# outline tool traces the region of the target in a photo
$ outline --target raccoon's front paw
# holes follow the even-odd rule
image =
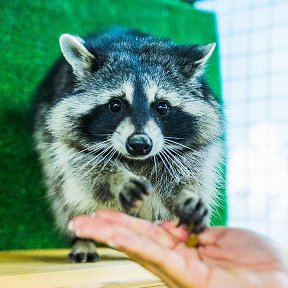
[[[208,208],[201,199],[197,196],[193,196],[185,199],[182,203],[178,205],[177,209],[177,213],[179,218],[179,224],[183,224],[187,226],[187,227],[192,233],[196,233],[197,234],[201,232],[206,228],[207,228],[209,221],[209,213]]]
[[[100,260],[100,256],[98,254],[95,249],[96,249],[95,245],[93,241],[76,238],[75,237],[73,247],[71,252],[68,256],[70,260],[77,263],[96,262]]]
[[[138,201],[143,201],[144,197],[148,195],[153,189],[153,188],[149,180],[148,180],[144,177],[132,177],[123,185],[123,189],[119,194],[119,201],[121,205],[126,212],[130,212],[129,211],[131,208],[136,207]]]

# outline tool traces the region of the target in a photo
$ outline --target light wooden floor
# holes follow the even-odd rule
[[[3,288],[86,288],[111,287],[119,288],[130,287],[138,288],[143,287],[155,287],[159,288],[167,287],[155,276],[137,264],[131,261],[122,253],[106,248],[101,248],[97,250],[102,257],[102,261],[95,263],[76,264],[69,262],[67,258],[69,250],[33,250],[0,252],[0,287]]]

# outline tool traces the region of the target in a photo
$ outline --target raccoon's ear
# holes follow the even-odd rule
[[[210,43],[210,44],[202,46],[197,46],[197,48],[195,50],[195,58],[193,62],[194,67],[197,67],[205,65],[208,60],[211,56],[216,46],[216,43]]]
[[[93,55],[86,49],[84,45],[85,41],[82,38],[68,34],[62,34],[59,41],[60,43],[61,50],[68,63],[72,66],[74,74],[78,77],[81,78],[85,77],[92,69],[93,63],[95,59],[94,55]]]
[[[215,43],[211,43],[207,45],[204,45],[185,46],[181,54],[181,58],[186,60],[182,60],[181,69],[183,74],[187,76],[189,78],[193,75],[201,74],[203,70],[203,68],[212,54],[215,48],[216,44]]]

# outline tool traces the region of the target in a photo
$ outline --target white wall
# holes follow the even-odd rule
[[[270,236],[287,248],[288,244],[288,13],[288,0],[244,0],[238,1],[230,0],[215,0],[213,1],[199,1],[195,5],[198,9],[213,11],[217,14],[220,48],[223,96],[228,124],[227,130],[228,152],[228,178],[227,187],[229,211],[229,225],[233,226],[249,228]]]

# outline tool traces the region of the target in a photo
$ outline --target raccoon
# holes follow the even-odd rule
[[[176,219],[191,228],[192,232],[198,233],[208,226],[214,201],[217,197],[216,186],[219,179],[218,168],[222,158],[222,119],[220,106],[203,78],[203,69],[215,47],[215,43],[204,45],[177,45],[169,39],[158,38],[141,32],[126,30],[117,30],[98,36],[90,36],[85,39],[65,33],[60,38],[60,46],[64,57],[57,61],[39,87],[34,105],[34,136],[42,165],[48,190],[47,194],[54,212],[57,228],[74,243],[69,258],[77,262],[93,262],[99,259],[94,242],[77,238],[67,229],[67,225],[74,216],[81,214],[89,214],[100,209],[114,209],[151,221]]]

